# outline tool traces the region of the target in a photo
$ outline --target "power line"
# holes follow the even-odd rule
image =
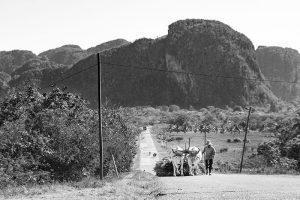
[[[292,81],[271,80],[267,79],[262,79],[250,78],[240,77],[230,76],[216,75],[208,74],[196,73],[179,71],[175,70],[171,70],[157,69],[149,67],[141,67],[130,65],[116,64],[114,63],[102,62],[103,64],[110,65],[114,67],[130,68],[135,69],[142,70],[155,71],[167,73],[175,73],[188,75],[192,75],[206,77],[222,78],[229,79],[235,79],[251,81],[271,82],[282,83],[296,84],[300,84],[300,82]]]
[[[217,75],[198,73],[186,72],[182,71],[172,70],[167,70],[149,67],[141,67],[130,65],[119,64],[107,62],[102,62],[102,64],[109,65],[113,67],[128,68],[139,70],[152,71],[154,71],[166,73],[174,73],[188,75],[198,76],[211,78],[215,78],[234,79],[242,80],[251,81],[272,82],[277,83],[300,84],[299,82],[293,81],[285,81],[277,80],[261,79],[251,78],[239,77],[231,76]],[[51,87],[53,87],[58,83],[77,75],[90,69],[97,66],[97,64],[95,64],[81,70],[59,79],[53,82],[47,86],[45,87],[39,88],[41,89],[45,89]],[[110,73],[107,71],[103,71],[103,73]]]

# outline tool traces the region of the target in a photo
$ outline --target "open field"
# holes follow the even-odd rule
[[[244,134],[236,135],[225,134],[207,133],[207,140],[211,140],[215,148],[217,153],[215,159],[220,160],[224,159],[230,161],[232,161],[236,157],[241,154],[243,146],[243,142],[233,143],[235,142],[227,142],[227,139],[231,139],[232,141],[236,138],[244,139]],[[189,145],[189,137],[190,139],[190,145],[200,147],[202,150],[204,147],[204,133],[191,133],[193,132],[183,133],[181,132],[177,134],[173,132],[169,135],[175,140],[166,143],[167,147],[171,149],[177,146],[184,147]],[[259,143],[270,140],[272,139],[264,134],[260,134],[256,132],[251,132],[246,136],[250,143],[246,143],[247,154],[251,154],[254,150],[255,151]],[[221,148],[228,148],[227,152],[220,153]],[[176,140],[176,138],[182,138],[182,140]]]
[[[224,163],[228,162],[236,166],[239,166],[241,158],[243,145],[244,133],[245,132],[241,132],[241,134],[233,134],[225,133],[227,134],[222,134],[211,132],[206,134],[207,140],[211,140],[216,150],[216,154],[215,158],[214,163]],[[169,137],[165,142],[157,138],[154,131],[152,136],[156,138],[155,143],[161,158],[171,156],[171,149],[178,146],[182,148],[188,148],[190,138],[190,145],[200,147],[203,151],[204,145],[204,133],[199,133],[189,132],[185,133],[181,132],[177,133],[176,132],[166,133]],[[272,140],[273,138],[267,133],[262,133],[250,131],[247,136],[247,140],[250,141],[246,143],[246,147],[244,159],[246,160],[248,156],[249,156],[256,152],[258,145],[263,142]],[[242,142],[233,142],[234,138],[240,138]],[[157,125],[157,127],[153,129],[157,131],[157,128],[162,127],[162,125]],[[226,142],[230,138],[231,142]]]

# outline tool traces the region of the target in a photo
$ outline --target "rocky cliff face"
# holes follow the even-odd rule
[[[35,54],[30,51],[22,50],[14,50],[12,51],[0,51],[0,71],[10,74],[15,70],[22,66],[25,62],[29,61],[29,60],[37,57]]]
[[[300,77],[300,54],[295,50],[290,48],[272,47],[266,47],[260,46],[256,51],[257,58],[259,66],[260,66],[261,70],[267,79],[272,80],[295,82],[299,81]],[[270,82],[271,89],[276,96],[281,98],[281,99],[289,101],[294,99],[300,96],[300,85],[278,82]]]
[[[192,105],[198,107],[210,105],[220,106],[229,105],[236,105],[257,104],[274,101],[276,98],[264,82],[248,81],[242,78],[257,79],[264,78],[257,64],[255,50],[250,40],[242,34],[235,31],[228,26],[218,21],[202,20],[181,20],[170,25],[168,35],[157,40],[145,39],[138,40],[133,43],[102,52],[103,82],[103,97],[107,97],[115,103],[130,105],[149,105],[176,104],[182,106]],[[72,90],[79,93],[96,105],[97,89],[97,71],[96,67],[62,83]],[[68,72],[73,73],[97,63],[96,55],[92,55],[74,65]],[[181,71],[192,74],[168,73],[163,71]],[[152,68],[157,70],[146,70],[141,68]]]

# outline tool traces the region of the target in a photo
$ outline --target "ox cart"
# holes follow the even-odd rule
[[[177,176],[177,175],[184,176],[191,176],[198,175],[202,173],[205,173],[205,169],[202,158],[202,152],[199,147],[195,147],[194,146],[186,149],[183,149],[179,147],[175,148],[173,148],[171,154],[170,158],[165,158],[161,160],[163,161],[158,162],[155,168],[153,169],[155,170],[157,175],[160,176],[172,176],[170,175]]]

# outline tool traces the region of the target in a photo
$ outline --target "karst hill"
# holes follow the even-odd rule
[[[170,25],[167,35],[156,40],[143,38],[131,43],[101,53],[103,73],[102,77],[103,97],[107,97],[114,103],[133,106],[140,105],[164,105],[176,104],[185,107],[191,105],[197,107],[212,105],[216,106],[258,104],[267,103],[276,100],[268,85],[260,81],[252,81],[248,79],[264,79],[256,60],[256,53],[252,42],[244,35],[234,30],[227,25],[217,21],[195,19],[179,20]],[[95,67],[65,81],[62,85],[67,85],[70,90],[81,94],[90,101],[92,105],[96,105],[97,91],[97,68]],[[92,55],[74,65],[68,72],[74,73],[97,63],[96,55]],[[166,71],[181,71],[189,74],[170,72]]]
[[[300,76],[300,55],[297,50],[289,48],[285,48],[272,46],[270,47],[260,46],[256,51],[257,56],[257,60],[260,68],[266,79],[280,81],[278,82],[270,82],[272,92],[278,97],[284,100],[289,101],[299,98],[300,94],[300,85],[296,84],[286,83],[289,82],[299,82]]]
[[[123,39],[118,39],[116,40],[112,40],[90,48],[86,50],[81,49],[78,45],[64,45],[60,47],[48,50],[37,55],[36,55],[30,51],[23,50],[3,51],[0,52],[0,72],[2,73],[2,77],[1,81],[2,85],[0,88],[0,95],[3,96],[7,90],[11,87],[23,86],[28,84],[35,85],[40,88],[43,88],[48,86],[54,81],[65,76],[68,69],[74,64],[80,60],[85,58],[91,54],[118,47],[125,44],[128,44],[129,42]]]
[[[103,71],[102,76],[102,94],[104,99],[110,99],[114,104],[131,106],[146,105],[169,105],[174,104],[184,107],[201,107],[211,105],[222,107],[227,105],[231,106],[240,105],[257,105],[275,102],[278,96],[281,100],[292,101],[300,97],[300,85],[292,84],[286,82],[297,82],[299,78],[300,56],[296,50],[289,48],[259,46],[255,51],[253,44],[245,35],[234,30],[224,23],[212,20],[188,19],[178,21],[169,25],[167,35],[154,39],[141,38],[132,43],[122,39],[112,40],[84,50],[77,45],[66,45],[45,51],[38,55],[26,50],[0,51],[1,88],[0,93],[2,97],[10,87],[27,84],[29,82],[41,88],[47,87],[57,80],[76,73],[80,73],[65,80],[56,85],[62,87],[67,86],[70,91],[78,93],[91,102],[92,107],[97,105],[97,53],[101,53],[102,67]],[[274,82],[258,81],[263,79],[282,81]]]

